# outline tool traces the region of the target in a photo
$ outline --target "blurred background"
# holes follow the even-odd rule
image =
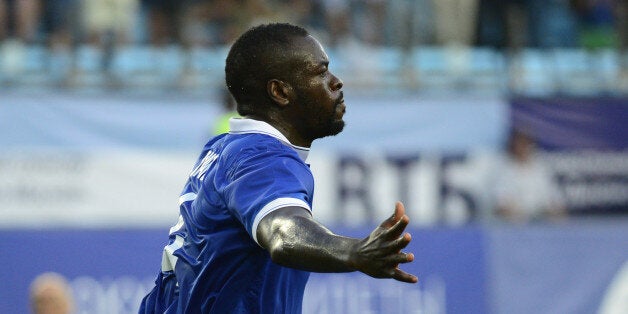
[[[331,59],[330,70],[344,81],[347,126],[341,135],[315,141],[309,159],[317,184],[313,215],[336,232],[362,237],[391,212],[396,200],[404,201],[410,218],[415,262],[402,268],[420,276],[419,285],[408,285],[351,274],[313,274],[305,292],[304,313],[628,313],[628,0],[105,0],[0,0],[0,246],[6,270],[0,274],[0,313],[27,313],[37,301],[64,297],[71,313],[134,313],[155,279],[169,228],[178,219],[177,197],[203,144],[221,129],[221,123],[231,112],[231,100],[224,87],[224,61],[231,42],[249,26],[269,22],[291,22],[305,27],[322,42]],[[66,292],[43,298],[41,285]]]

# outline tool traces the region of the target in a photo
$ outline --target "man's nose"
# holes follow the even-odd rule
[[[342,88],[344,84],[342,80],[336,76],[332,74],[333,78],[332,77],[331,85],[332,89],[337,90],[341,89]]]

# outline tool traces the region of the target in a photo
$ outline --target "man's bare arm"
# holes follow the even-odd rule
[[[307,211],[298,207],[288,207],[279,209],[271,213],[262,219],[257,230],[257,237],[259,244],[268,250],[273,261],[284,266],[315,272],[343,272],[360,271],[376,278],[392,278],[400,281],[414,283],[418,281],[417,277],[398,269],[399,264],[413,261],[414,257],[413,253],[404,253],[400,252],[409,244],[411,238],[409,234],[403,234],[409,220],[401,203],[397,203],[394,214],[388,219],[383,222],[365,239],[358,239],[337,235],[313,219]]]

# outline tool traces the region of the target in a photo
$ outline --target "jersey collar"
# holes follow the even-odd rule
[[[263,121],[244,118],[232,118],[229,121],[230,129],[229,133],[233,134],[256,133],[268,135],[276,138],[294,149],[303,161],[307,159],[310,149],[306,147],[297,146],[290,143],[288,139],[284,135],[271,125]]]

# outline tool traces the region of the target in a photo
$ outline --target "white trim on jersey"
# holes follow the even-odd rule
[[[180,249],[183,245],[184,241],[183,237],[176,235],[174,242],[164,247],[162,259],[162,263],[161,267],[162,271],[173,271],[177,261],[178,257],[173,254],[176,250]],[[186,202],[195,200],[198,194],[190,192],[180,196],[178,202],[179,206]],[[177,223],[169,229],[169,235],[179,230],[184,224],[184,220],[182,215],[179,215]]]
[[[196,199],[197,195],[196,193],[190,192],[180,196],[179,199],[178,203],[179,207],[182,203],[189,201],[192,201]]]
[[[178,220],[176,224],[170,228],[169,233],[170,234],[175,233],[173,232],[179,231],[184,224],[184,220],[182,215],[179,215]]]
[[[276,210],[280,208],[295,206],[296,207],[301,207],[307,210],[311,215],[311,209],[309,205],[304,201],[300,199],[294,198],[284,197],[286,198],[278,198],[270,202],[263,207],[257,214],[254,220],[252,228],[252,233],[254,241],[259,244],[256,233],[259,224],[262,219],[267,215]]]
[[[185,194],[180,196],[178,202],[179,206],[186,202],[195,200],[198,194],[191,192]],[[179,215],[178,220],[176,224],[170,228],[169,233],[170,234],[171,234],[179,230],[184,224],[184,220],[182,215]]]
[[[166,246],[163,251],[162,262],[161,268],[162,272],[169,271],[173,271],[175,267],[178,257],[173,254],[174,252],[182,247],[184,243],[183,237],[177,235],[173,243]]]
[[[305,162],[309,154],[310,148],[294,145],[279,131],[271,125],[263,121],[243,118],[232,118],[229,120],[230,126],[230,133],[235,134],[254,133],[265,134],[274,137],[287,144],[295,150],[301,159]]]

